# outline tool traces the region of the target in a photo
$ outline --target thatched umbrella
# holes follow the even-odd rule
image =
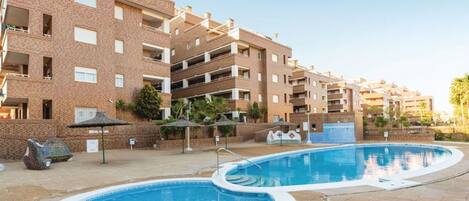
[[[106,163],[105,158],[104,136],[104,126],[109,126],[130,125],[128,124],[131,124],[125,121],[114,119],[107,117],[105,113],[103,112],[97,112],[94,118],[74,124],[68,126],[68,127],[73,128],[81,128],[100,127],[101,129],[101,138],[102,158],[102,163],[104,164]]]
[[[289,129],[290,126],[296,125],[295,123],[285,122],[283,118],[280,118],[278,121],[273,123],[275,125],[281,127],[279,128],[287,127],[287,125]],[[283,140],[283,135],[281,135],[280,138],[280,144],[281,146],[283,145],[282,138]],[[283,131],[282,132],[283,134]]]
[[[230,120],[224,115],[222,115],[219,120],[214,123],[215,124],[209,125],[211,126],[216,126],[218,128],[220,126],[232,126],[237,125],[237,122]],[[225,135],[225,147],[227,150],[228,139],[227,135],[226,137]]]
[[[184,128],[184,130],[188,127],[200,127],[201,125],[190,121],[185,119],[183,116],[176,121],[162,125],[161,127],[171,127],[180,128]],[[182,153],[184,153],[184,151],[185,137],[183,137],[182,149]]]

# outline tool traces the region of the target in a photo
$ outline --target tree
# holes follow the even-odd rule
[[[137,96],[135,108],[135,112],[141,117],[149,120],[158,118],[160,111],[161,98],[158,93],[156,89],[153,86],[149,85],[145,85],[139,92]]]
[[[178,99],[176,103],[172,105],[171,112],[172,112],[172,116],[176,119],[178,119],[186,116],[189,108],[189,104],[188,104],[183,100],[185,99]]]
[[[459,116],[462,124],[465,125],[465,121],[466,117],[464,116],[469,116],[469,115],[465,115],[465,113],[469,112],[469,100],[469,74],[465,74],[464,76],[459,78],[455,78],[452,83],[450,89],[450,103],[454,104],[455,110],[455,114]]]
[[[382,132],[384,128],[387,124],[388,124],[389,120],[383,117],[377,117],[374,122],[374,124],[378,129],[379,127]]]
[[[221,115],[226,113],[229,111],[228,106],[224,98],[220,97],[213,97],[209,100],[208,105],[209,103],[209,113],[211,117],[211,119],[215,120],[216,119]]]
[[[410,123],[408,117],[406,116],[401,116],[399,119],[399,123],[400,121],[401,129],[403,127],[407,128],[410,127]]]
[[[248,112],[248,117],[254,120],[255,123],[257,123],[257,120],[261,118],[262,116],[259,106],[257,102],[255,102],[251,105],[249,105]]]

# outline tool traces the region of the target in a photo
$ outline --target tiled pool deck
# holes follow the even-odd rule
[[[144,150],[113,150],[107,152],[109,164],[105,165],[100,165],[100,153],[93,154],[77,153],[73,161],[54,164],[50,170],[42,171],[36,171],[26,170],[22,162],[2,162],[6,168],[0,175],[0,194],[1,200],[11,201],[30,200],[58,200],[67,196],[107,186],[132,182],[154,179],[166,178],[210,176],[216,163],[216,155],[213,149],[206,149],[187,154],[180,154],[179,150],[166,151]],[[341,201],[358,200],[362,201],[387,200],[415,200],[429,201],[440,200],[469,200],[469,174],[454,176],[469,170],[469,144],[450,144],[444,143],[445,146],[454,146],[464,152],[465,156],[463,161],[452,167],[429,175],[411,179],[422,183],[433,182],[422,186],[390,191],[385,191],[381,189],[366,186],[342,189],[326,190],[319,192],[304,191],[291,193],[298,201],[309,201],[320,200]],[[302,145],[298,146],[270,146],[261,144],[247,143],[233,146],[232,150],[246,156],[256,156],[298,149],[311,148],[311,146]],[[235,158],[225,154],[221,156],[222,161],[234,160]],[[440,179],[445,179],[442,181],[434,182]]]

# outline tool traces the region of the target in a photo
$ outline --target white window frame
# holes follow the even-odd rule
[[[278,63],[278,55],[274,54],[272,54],[272,62],[277,63]]]
[[[171,49],[171,56],[175,56],[175,49],[173,49],[175,48]]]
[[[123,7],[122,7],[115,5],[114,10],[114,18],[119,20],[123,20],[124,18],[124,12]]]
[[[91,119],[96,115],[97,109],[98,108],[84,107],[75,107],[74,115],[74,119],[75,123],[77,123]],[[82,113],[83,117],[77,116],[81,113],[80,112]]]
[[[262,74],[260,73],[258,73],[258,81],[262,81]]]
[[[124,75],[120,74],[116,74],[115,77],[115,87],[119,88],[123,88],[124,86]]]
[[[78,82],[93,83],[97,83],[97,70],[92,68],[79,67],[75,67],[74,72],[74,80]],[[77,74],[78,73],[89,75],[94,75],[94,79],[81,79],[79,75],[78,77]]]
[[[315,94],[317,93],[313,94],[313,99],[316,100],[317,100],[317,94]]]
[[[91,7],[96,8],[96,0],[74,0],[74,2],[84,5]]]
[[[179,29],[177,27],[175,30],[175,34],[176,36],[179,35]]]
[[[195,40],[195,46],[199,46],[200,44],[200,39],[198,36]]]
[[[258,102],[262,102],[263,100],[262,94],[258,94]]]
[[[115,53],[124,54],[124,41],[120,40],[115,40],[115,44],[114,45],[115,49]]]
[[[97,32],[95,31],[79,27],[74,27],[74,39],[75,41],[93,45],[97,45]]]
[[[313,81],[313,86],[316,87],[317,85],[317,83],[314,79]]]
[[[272,98],[273,103],[278,103],[279,101],[279,99],[278,95],[273,95]]]
[[[278,83],[278,75],[274,74],[272,74],[272,82],[277,83]]]

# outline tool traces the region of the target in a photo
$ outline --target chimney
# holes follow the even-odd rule
[[[211,19],[212,14],[210,12],[206,12],[205,14],[204,12],[204,18],[207,19]]]
[[[231,17],[230,19],[228,19],[226,23],[228,28],[230,28],[230,29],[234,27],[234,21]]]
[[[188,13],[192,13],[192,6],[187,5],[185,8],[185,11]]]
[[[314,70],[314,65],[310,65],[309,68],[312,70]]]
[[[279,33],[278,32],[274,34],[274,39],[278,41],[279,37]]]

